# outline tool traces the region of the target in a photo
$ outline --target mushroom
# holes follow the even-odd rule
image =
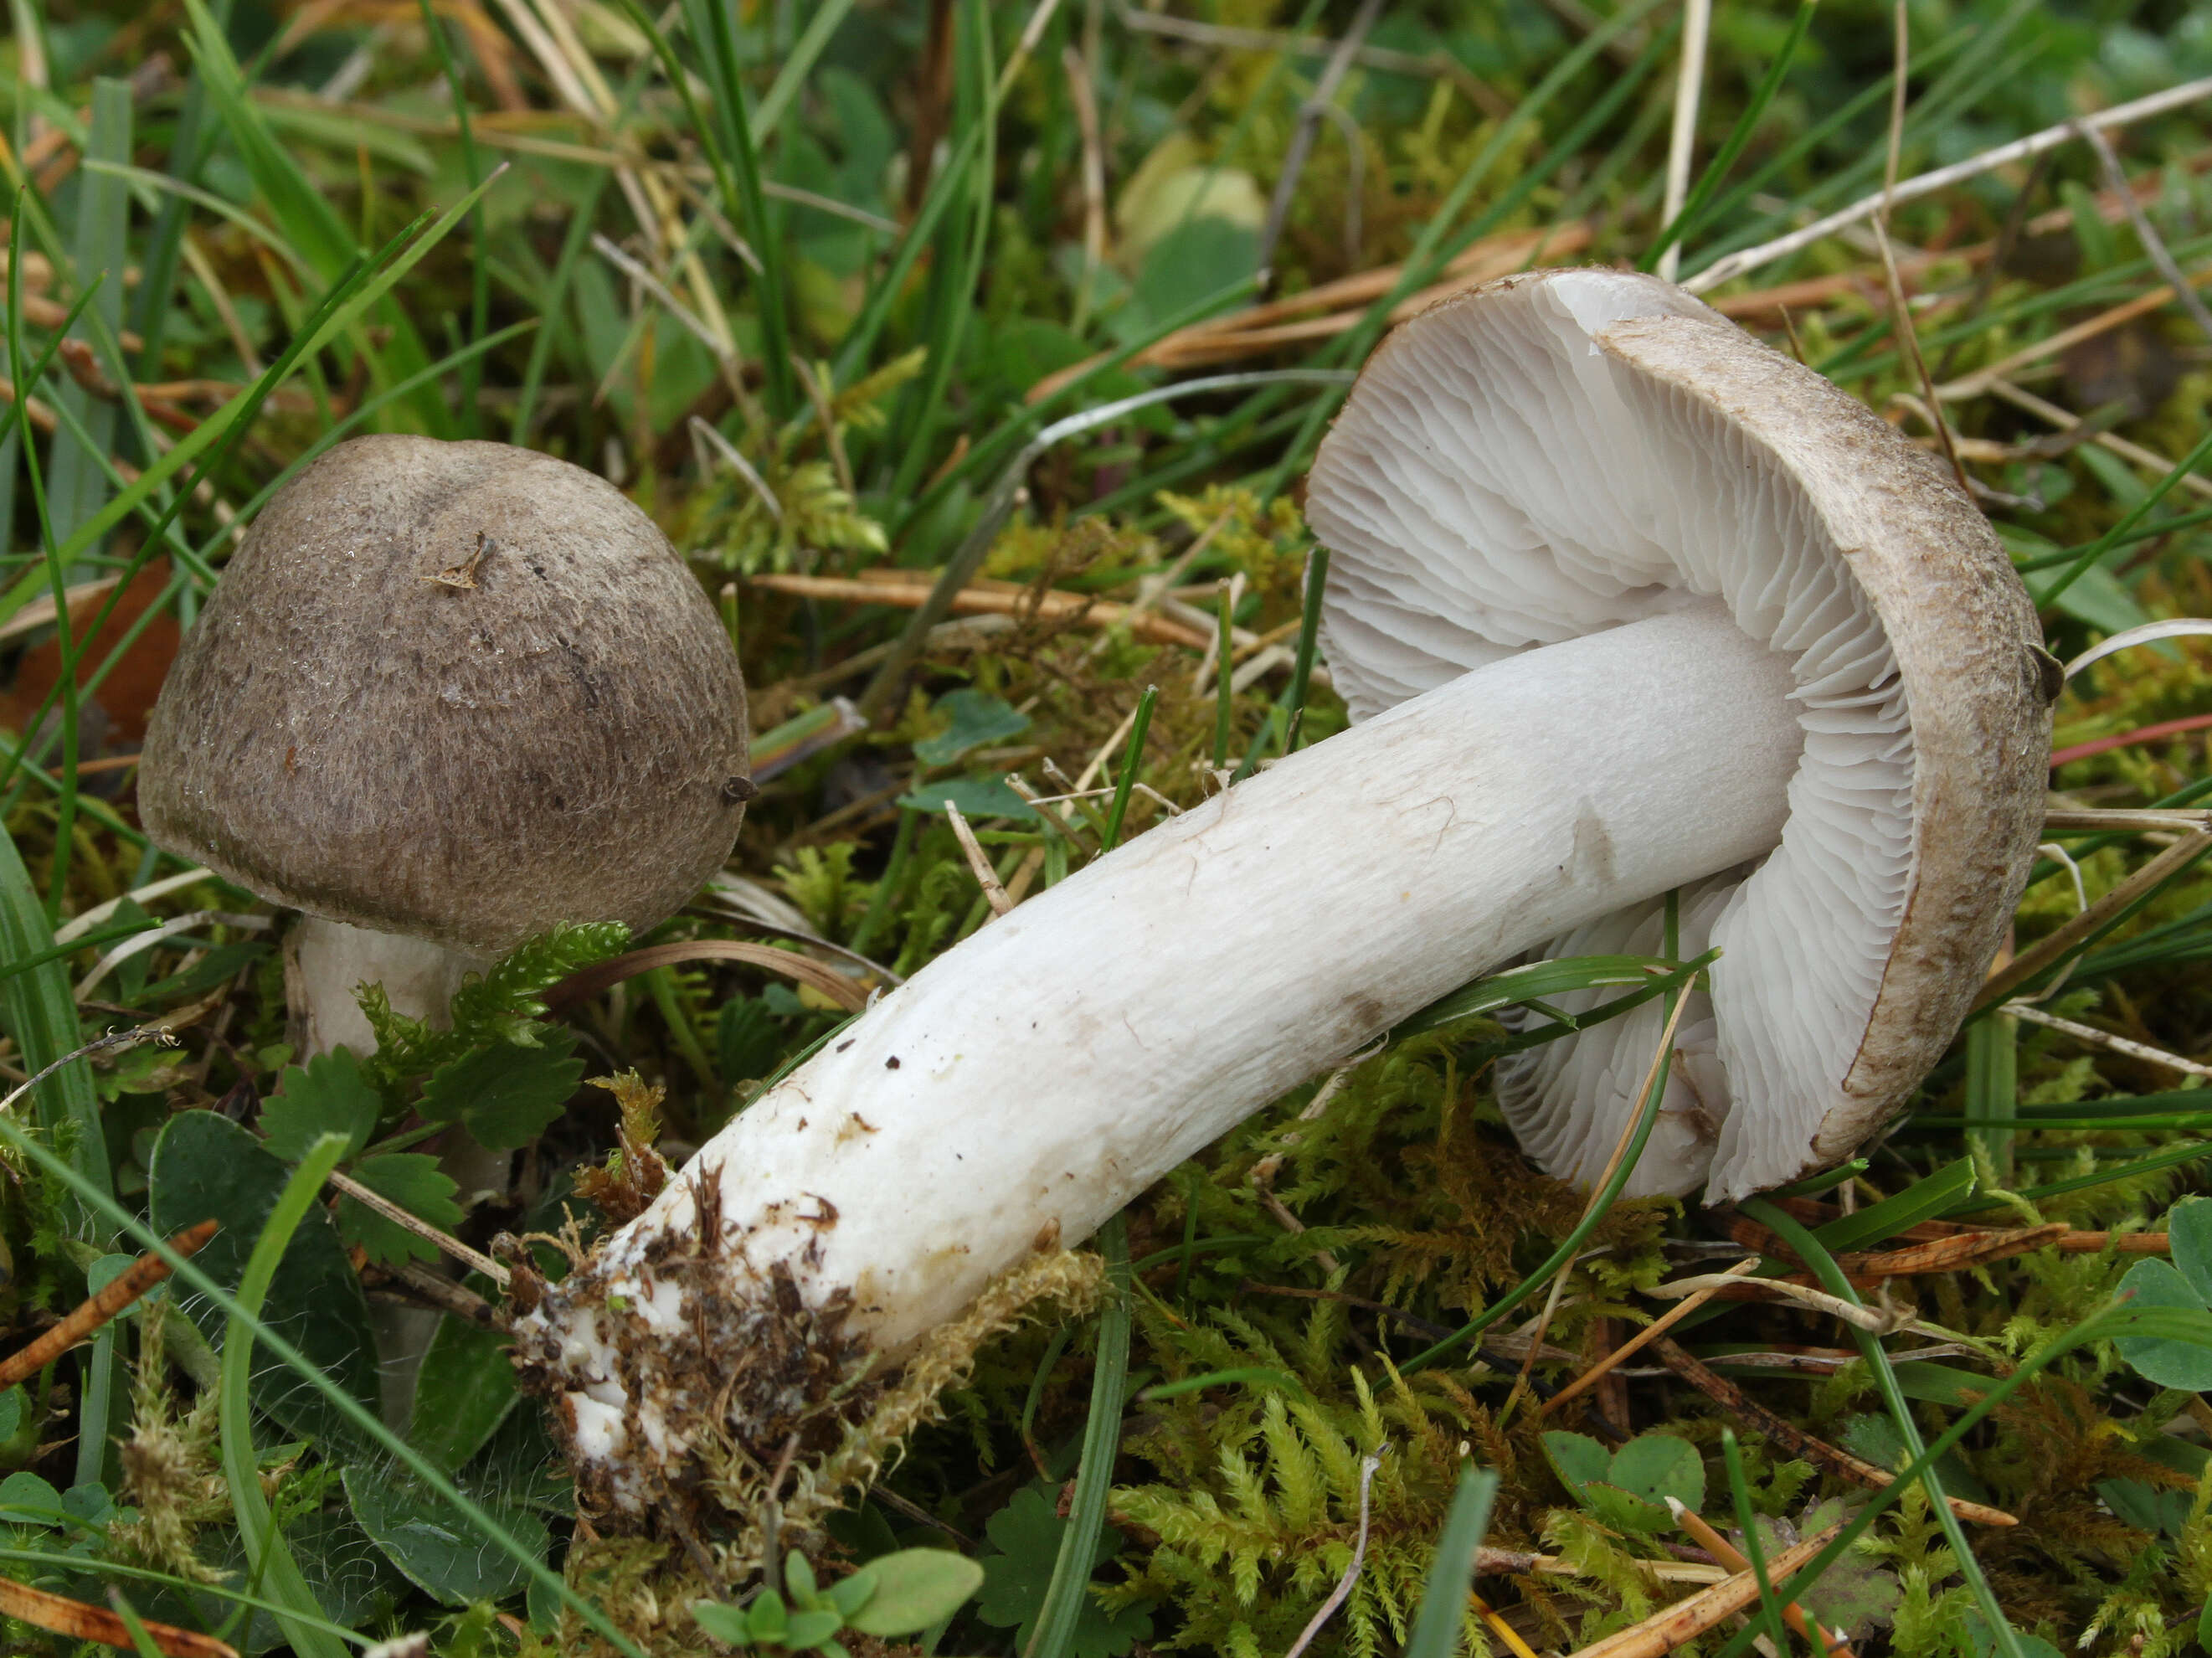
[[[1324,621],[1332,666],[1359,723],[1138,838],[985,928],[890,993],[738,1116],[641,1215],[559,1285],[528,1284],[514,1330],[525,1376],[552,1395],[587,1508],[635,1520],[679,1491],[731,1489],[732,1469],[827,1449],[858,1371],[906,1355],[1033,1252],[1083,1236],[1167,1169],[1288,1088],[1474,976],[1528,950],[1646,940],[1663,894],[1685,888],[1682,949],[1723,944],[1699,1039],[1646,1189],[1741,1191],[1847,1153],[1903,1096],[1953,1034],[2023,882],[2039,823],[2051,683],[2031,604],[1980,514],[1922,454],[1854,401],[1656,278],[1594,271],[1536,274],[1449,301],[1402,327],[1376,353],[1313,468],[1308,515],[1334,554]],[[1586,1179],[1652,1049],[1650,1028],[1517,1070],[1506,1092],[1541,1157]]]
[[[724,862],[750,795],[744,685],[733,648],[704,592],[650,519],[605,481],[558,459],[495,443],[383,434],[339,444],[286,484],[259,514],[181,648],[150,720],[138,780],[140,817],[155,841],[301,915],[288,949],[288,987],[304,1053],[376,1046],[353,996],[358,983],[381,982],[395,1011],[440,1022],[460,977],[557,923],[614,920],[642,930],[672,912]]]
[[[1739,1198],[1849,1157],[1898,1108],[1955,1035],[2018,902],[2042,819],[2051,704],[2063,683],[2023,587],[1982,515],[1936,463],[1826,380],[1758,343],[1679,289],[1653,278],[1586,270],[1513,278],[1435,307],[1377,350],[1316,461],[1309,486],[1309,521],[1334,554],[1322,631],[1337,687],[1361,720],[1480,665],[1535,659],[1554,642],[1697,604],[1720,604],[1740,630],[1788,657],[1803,745],[1778,849],[1686,888],[1680,905],[1681,950],[1723,952],[1684,1014],[1659,1122],[1626,1190]],[[1507,1061],[1498,1079],[1500,1101],[1522,1143],[1553,1173],[1590,1184],[1617,1144],[1661,1029],[1656,1005]],[[1656,950],[1662,906],[1646,899],[1555,934],[1537,947],[1546,956]],[[1606,717],[1642,725],[1645,714],[1625,694]]]

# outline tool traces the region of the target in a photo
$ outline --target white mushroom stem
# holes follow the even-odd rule
[[[1581,922],[1767,853],[1778,843],[1801,744],[1787,660],[1747,638],[1717,605],[1698,599],[1683,611],[1527,653],[1476,671],[1298,754],[1130,843],[993,924],[891,993],[713,1139],[651,1207],[515,1323],[521,1363],[567,1394],[562,1415],[587,1501],[633,1512],[652,1503],[708,1438],[775,1448],[787,1427],[744,1418],[726,1378],[738,1354],[684,1354],[751,1327],[729,1310],[796,1293],[870,1351],[894,1357],[1035,1250],[1082,1238],[1165,1171],[1297,1083],[1483,970]],[[698,1193],[711,1182],[719,1224],[701,1239]]]
[[[356,992],[362,984],[380,984],[394,1013],[443,1026],[451,997],[467,973],[483,970],[484,961],[422,939],[368,929],[306,914],[298,919],[287,939],[286,990],[297,1044],[303,1060],[343,1046],[362,1057],[375,1052],[378,1039],[358,1006]]]

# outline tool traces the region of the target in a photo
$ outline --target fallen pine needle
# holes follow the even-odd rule
[[[89,1338],[100,1327],[171,1275],[172,1266],[160,1255],[149,1250],[103,1289],[90,1297],[52,1327],[9,1358],[0,1361],[0,1389],[34,1375],[78,1343]],[[171,1250],[187,1258],[204,1246],[220,1227],[212,1218],[179,1233],[168,1241]]]
[[[1518,1633],[1479,1594],[1470,1591],[1470,1602],[1485,1622],[1505,1643],[1516,1658],[1538,1658],[1536,1655]]]
[[[1744,1570],[1573,1655],[1573,1658],[1661,1658],[1750,1605],[1760,1594],[1757,1575]],[[1808,1562],[1842,1531],[1840,1521],[1784,1552],[1767,1563],[1769,1582],[1782,1581]]]
[[[137,1645],[124,1619],[113,1612],[0,1577],[0,1613],[62,1636],[135,1651]],[[222,1641],[143,1619],[140,1625],[166,1658],[239,1658],[236,1649]]]
[[[1751,1562],[1697,1513],[1672,1495],[1666,1496],[1665,1502],[1682,1531],[1735,1572],[1752,1570]],[[1795,1600],[1783,1606],[1783,1618],[1802,1637],[1832,1654],[1850,1655],[1852,1652],[1839,1630],[1832,1632],[1819,1629]]]

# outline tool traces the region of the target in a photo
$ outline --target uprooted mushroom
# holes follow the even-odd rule
[[[1358,723],[1104,857],[930,964],[752,1104],[640,1216],[557,1286],[526,1283],[516,1361],[550,1395],[589,1509],[617,1521],[714,1497],[735,1508],[768,1467],[825,1458],[824,1483],[866,1471],[852,1444],[872,1387],[1005,1276],[1088,1234],[1163,1172],[1285,1090],[1444,993],[1521,953],[1650,944],[1662,896],[1682,888],[1682,949],[1721,945],[1635,1189],[1741,1194],[1845,1156],[1900,1104],[1954,1033],[2021,887],[2037,835],[2054,677],[2028,599],[1980,513],[1929,460],[1858,404],[1658,280],[1594,270],[1516,277],[1444,303],[1401,328],[1376,353],[1313,468],[1309,518],[1334,556],[1323,623],[1332,665]],[[1500,1085],[1523,1137],[1547,1167],[1586,1179],[1613,1142],[1657,1033],[1626,1019],[1525,1064]]]

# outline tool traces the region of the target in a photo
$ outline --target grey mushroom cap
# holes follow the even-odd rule
[[[1630,1190],[1741,1197],[1849,1157],[1900,1107],[1957,1032],[2016,904],[2040,832],[2054,678],[2032,604],[1987,522],[1943,468],[1853,398],[1658,278],[1589,270],[1528,273],[1451,298],[1402,326],[1375,353],[1315,463],[1307,509],[1316,534],[1334,553],[1321,629],[1333,673],[1358,719],[1499,658],[1717,597],[1747,634],[1790,659],[1805,741],[1778,849],[1682,893],[1680,950],[1724,951],[1685,1016],[1659,1124]],[[1660,1036],[1657,1005],[1516,1058],[1499,1072],[1499,1098],[1525,1145],[1554,1173],[1589,1181],[1612,1153]],[[1657,950],[1662,918],[1655,900],[1553,939],[1544,955]]]
[[[617,920],[641,930],[672,914],[729,855],[750,794],[744,687],[732,643],[701,586],[647,515],[604,480],[560,459],[503,445],[386,434],[340,444],[286,484],[255,521],[185,642],[149,722],[137,787],[142,821],[155,841],[283,905],[487,957],[559,923]]]

